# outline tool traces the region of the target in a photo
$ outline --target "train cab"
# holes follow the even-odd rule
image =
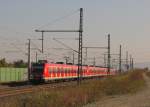
[[[37,62],[39,63],[33,63],[31,64],[30,77],[30,81],[32,82],[36,82],[34,81],[39,82],[44,82],[43,76],[45,65],[45,63],[41,62]]]

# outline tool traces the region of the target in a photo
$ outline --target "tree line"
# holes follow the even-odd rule
[[[5,58],[1,58],[3,59],[0,59],[0,67],[13,67],[22,68],[26,68],[28,64],[26,64],[28,63],[23,60],[22,59],[11,62],[7,62]]]

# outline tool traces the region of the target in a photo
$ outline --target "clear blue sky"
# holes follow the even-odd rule
[[[110,33],[112,42],[111,43],[112,47],[111,49],[112,53],[117,53],[119,50],[119,45],[122,44],[123,46],[123,52],[128,51],[132,54],[136,61],[137,62],[145,62],[150,61],[150,46],[149,48],[150,34],[150,0],[0,0],[0,34],[1,40],[0,47],[6,51],[6,48],[11,48],[9,43],[7,43],[6,39],[10,38],[9,42],[14,42],[15,40],[19,42],[25,43],[27,38],[33,38],[40,37],[40,34],[35,33],[34,30],[54,20],[82,7],[84,10],[84,45],[89,45],[93,46],[97,45],[102,46],[106,45],[107,34]],[[71,24],[79,21],[74,21],[79,17],[77,13],[76,16],[64,21],[60,27],[58,22],[58,27],[55,28],[71,28]],[[72,26],[73,28],[78,27],[78,24]],[[20,47],[25,50],[27,48],[24,46]],[[45,29],[49,29],[50,27],[46,25]],[[1,52],[1,57],[5,54]],[[2,44],[6,44],[5,46]],[[27,34],[32,34],[30,35]],[[53,44],[48,44],[51,45]]]

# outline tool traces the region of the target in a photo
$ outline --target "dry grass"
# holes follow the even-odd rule
[[[104,91],[106,95],[112,95],[121,94],[134,93],[141,89],[145,84],[145,82],[143,78],[142,72],[138,71],[134,72],[130,72],[129,74],[123,75],[113,78],[109,78],[105,81],[104,82],[103,91]]]
[[[149,78],[150,76],[150,71],[147,71],[146,73]]]
[[[6,104],[8,105],[4,107],[80,107],[86,104],[94,101],[101,98],[101,97],[111,95],[123,94],[134,93],[141,89],[145,86],[145,82],[143,78],[141,70],[136,70],[136,71],[121,75],[100,80],[92,80],[87,82],[82,83],[82,85],[78,86],[71,86],[63,88],[55,89],[51,89],[47,91],[37,92],[29,95],[19,96],[15,98],[10,99],[9,104]],[[7,101],[8,103],[8,98]]]

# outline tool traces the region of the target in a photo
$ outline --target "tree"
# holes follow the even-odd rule
[[[14,67],[23,68],[27,67],[27,63],[22,60],[18,60],[13,62]]]
[[[5,58],[1,58],[3,59],[0,59],[0,67],[5,67],[9,64],[7,63]]]

